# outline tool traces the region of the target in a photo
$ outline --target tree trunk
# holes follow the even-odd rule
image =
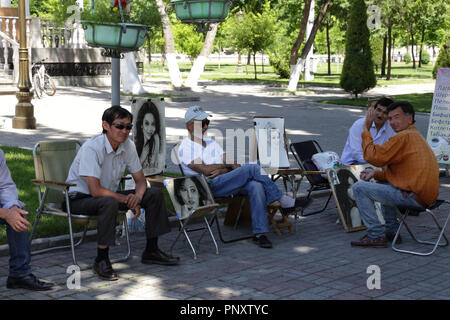
[[[392,25],[388,25],[388,53],[387,60],[388,64],[386,80],[390,80],[391,78],[391,61],[392,53],[391,55],[392,45]]]
[[[416,67],[415,55],[414,50],[415,43],[414,40],[414,34],[412,30],[412,28],[410,32],[411,38],[411,47],[412,59],[413,63],[412,68],[415,69]]]
[[[331,50],[330,45],[329,28],[329,24],[327,21],[326,26],[326,38],[327,44],[328,62],[328,75],[331,75]]]
[[[292,65],[291,68],[291,72],[289,84],[288,89],[290,91],[295,91],[298,83],[300,74],[299,71],[311,49],[316,35],[324,17],[329,6],[332,0],[326,0],[322,6],[317,17],[316,18],[310,34],[303,49],[298,62],[295,69],[295,73],[292,72]],[[306,25],[305,28],[306,31]]]
[[[147,35],[147,45],[148,47],[147,51],[148,57],[148,72],[150,78],[151,76],[151,65],[152,59],[151,57],[152,51],[150,37],[151,36]]]
[[[419,55],[419,68],[423,67],[422,66],[422,56],[423,48],[425,33],[425,27],[423,27],[422,32],[420,48]]]
[[[162,24],[164,37],[165,41],[165,46],[166,58],[168,66],[171,82],[175,87],[182,87],[182,78],[176,58],[176,54],[174,40],[172,32],[169,18],[167,13],[165,7],[163,0],[156,0],[156,4],[160,15]]]
[[[303,42],[306,31],[307,24],[312,0],[306,0],[300,27],[299,33],[295,43],[294,44],[291,50],[290,61],[290,65],[292,66],[297,64],[299,50]]]
[[[386,34],[383,40],[383,53],[382,57],[381,72],[381,76],[385,76],[386,74],[386,58],[387,40],[387,36]]]
[[[196,59],[193,66],[190,71],[189,75],[186,81],[186,86],[191,87],[196,87],[199,79],[204,70],[207,59],[211,52],[213,48],[214,41],[217,31],[218,27],[218,23],[210,24],[211,30],[207,31],[204,44],[200,54]]]
[[[253,53],[254,70],[255,80],[257,80],[257,72],[256,57],[256,52]]]

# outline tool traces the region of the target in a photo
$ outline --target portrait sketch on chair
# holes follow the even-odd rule
[[[258,157],[262,168],[287,168],[290,166],[285,141],[285,137],[284,118],[280,117],[254,117],[255,132],[257,141]]]
[[[136,146],[137,151],[143,170],[145,176],[153,175],[161,173],[165,167],[166,142],[165,127],[165,121],[164,102],[157,99],[138,98],[133,101],[132,107],[133,121],[133,140]]]
[[[352,189],[353,184],[360,180],[360,175],[361,171],[368,167],[376,168],[369,164],[365,165],[355,165],[326,169],[328,179],[331,187],[338,210],[340,218],[345,230],[348,232],[358,231],[366,228],[362,222],[358,208],[355,201]],[[375,205],[378,217],[381,223],[384,224],[384,219],[381,211],[381,207],[379,203]]]
[[[194,176],[189,176],[171,179],[166,179],[164,182],[166,189],[168,192],[175,210],[176,215],[179,219],[183,219],[192,214],[192,210],[214,203],[214,198],[206,181],[203,175],[192,175]]]

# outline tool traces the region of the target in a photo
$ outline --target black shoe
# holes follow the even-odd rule
[[[312,199],[310,198],[305,198],[303,199],[296,199],[293,207],[285,208],[281,208],[281,213],[284,215],[288,215],[294,212],[299,210],[301,208],[306,208],[312,201]]]
[[[386,232],[385,235],[386,239],[390,242],[392,242],[394,240],[395,234],[396,233]],[[397,244],[401,244],[402,243],[402,239],[400,233],[399,236],[397,238],[396,242]]]
[[[149,252],[145,251],[142,253],[142,257],[141,262],[144,264],[151,264],[170,265],[178,265],[180,260],[179,257],[174,257],[169,255],[158,249],[157,251],[153,252]]]
[[[53,289],[54,284],[50,282],[40,280],[35,276],[33,274],[29,274],[29,275],[22,277],[13,277],[9,276],[7,280],[7,285],[6,283],[7,288],[12,289],[21,288],[36,291],[45,291]]]
[[[272,244],[268,238],[264,235],[259,235],[261,236],[254,236],[253,238],[253,242],[258,245],[262,248],[272,248]]]
[[[99,276],[100,278],[111,281],[115,281],[118,280],[118,276],[116,272],[113,269],[111,263],[109,259],[105,259],[98,262],[94,262],[93,269]]]

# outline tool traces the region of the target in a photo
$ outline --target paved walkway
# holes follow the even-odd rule
[[[274,244],[274,249],[261,249],[248,240],[226,244],[219,242],[220,255],[216,255],[213,244],[206,235],[202,238],[197,260],[193,259],[187,243],[180,240],[174,248],[174,254],[181,257],[181,265],[169,267],[144,265],[140,263],[140,255],[145,245],[145,237],[142,233],[132,234],[132,253],[128,261],[114,265],[121,278],[115,282],[105,282],[98,279],[89,267],[96,255],[95,242],[87,242],[77,251],[81,266],[87,269],[81,271],[80,288],[71,290],[67,286],[67,269],[71,264],[70,251],[64,250],[33,256],[32,265],[35,274],[59,284],[53,291],[41,293],[5,289],[8,257],[0,257],[0,299],[173,299],[206,300],[210,299],[269,300],[287,299],[291,300],[310,299],[448,299],[450,295],[450,252],[448,248],[440,248],[431,257],[419,257],[393,252],[391,248],[381,249],[351,248],[350,241],[361,237],[365,232],[346,233],[342,225],[337,223],[338,213],[334,203],[330,203],[328,210],[320,214],[301,218],[295,222],[295,233],[277,236],[272,230],[269,235]],[[252,115],[281,115],[285,117],[288,137],[293,141],[311,138],[317,139],[325,150],[342,151],[349,125],[364,113],[362,109],[318,104],[311,101],[319,95],[342,96],[341,90],[312,88],[313,95],[297,96],[285,95],[265,86],[227,85],[208,85],[188,94],[200,98],[199,102],[168,102],[166,112],[168,142],[173,144],[184,135],[183,118],[186,106],[197,103],[213,114],[212,123],[216,128],[250,128]],[[99,120],[104,109],[109,103],[108,88],[59,88],[56,96],[34,101],[38,130],[0,129],[0,145],[15,145],[30,149],[37,140],[67,137],[84,139],[100,131]],[[2,96],[0,116],[11,118],[14,114],[15,97]],[[429,231],[431,226],[424,215],[412,218],[413,225],[421,231]],[[179,232],[173,227],[172,232],[160,238],[160,245],[166,251]],[[243,225],[236,230],[222,226],[224,237],[251,232],[249,226]],[[450,199],[450,178],[440,178],[441,198]],[[374,266],[380,270],[380,288],[369,289],[367,284],[373,284],[370,269]],[[418,126],[425,136],[429,117],[425,115],[417,115]],[[163,84],[146,86],[154,92],[170,89]],[[392,94],[400,89],[378,88],[374,95],[385,93]],[[325,197],[316,198],[312,209],[324,205]],[[403,233],[404,246],[416,247],[407,235]],[[168,162],[168,171],[176,171],[176,166]],[[120,246],[112,249],[114,255],[120,251]],[[444,206],[440,213],[448,212],[449,206]],[[201,235],[193,233],[193,240]],[[124,105],[129,107],[129,102],[123,100]],[[408,90],[414,91],[414,87],[408,86]],[[215,225],[213,231],[218,239]],[[426,90],[433,91],[433,85]]]

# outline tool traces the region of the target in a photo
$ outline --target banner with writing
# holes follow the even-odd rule
[[[438,163],[445,164],[450,164],[450,68],[442,68],[438,69],[436,82],[429,122],[427,137],[427,141],[437,157]]]

